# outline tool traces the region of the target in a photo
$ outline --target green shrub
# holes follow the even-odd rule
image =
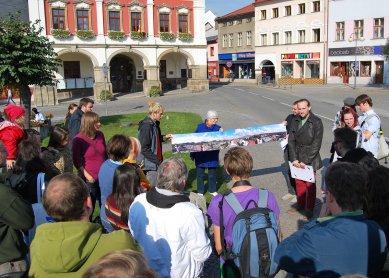
[[[94,32],[91,30],[78,30],[77,33],[77,37],[81,38],[79,39],[88,40],[94,38],[95,36]]]
[[[52,29],[51,32],[52,36],[58,39],[64,39],[69,38],[71,34],[69,30],[56,29]]]
[[[175,35],[173,33],[167,32],[160,32],[159,35],[160,39],[166,41],[171,41],[175,39]]]
[[[161,94],[161,90],[159,86],[151,86],[150,90],[149,91],[149,96],[152,97],[160,96]]]
[[[179,33],[180,34],[178,36],[179,40],[187,42],[187,41],[191,41],[192,39],[193,38],[191,33]]]
[[[145,39],[147,36],[146,32],[142,32],[132,31],[131,34],[131,39],[135,39],[140,40]]]
[[[117,40],[121,40],[125,38],[125,33],[121,31],[110,31],[108,32],[108,36],[110,39]]]
[[[107,101],[111,101],[113,99],[113,95],[111,91],[109,90],[102,90],[100,93],[99,99],[101,100],[99,101],[105,101],[105,96],[107,99]],[[105,94],[106,92],[106,96]]]

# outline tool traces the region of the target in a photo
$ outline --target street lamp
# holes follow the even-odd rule
[[[357,45],[358,41],[364,41],[364,37],[360,36],[358,36],[358,34],[354,32],[354,33],[351,34],[348,40],[350,42],[356,41],[355,42],[355,47],[354,54],[355,52],[354,63],[354,69],[353,67],[354,75],[354,89],[356,89],[356,75],[357,51]]]

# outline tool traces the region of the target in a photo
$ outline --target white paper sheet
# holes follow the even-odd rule
[[[308,165],[305,166],[305,169],[295,167],[290,161],[289,164],[292,178],[294,178],[305,181],[313,183],[315,183],[315,178],[314,174],[313,167]]]
[[[288,144],[288,139],[282,139],[284,140],[280,141],[280,145],[282,150],[286,150],[285,149]]]

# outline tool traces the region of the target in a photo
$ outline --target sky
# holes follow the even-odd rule
[[[236,10],[246,6],[254,2],[256,0],[205,0],[206,11],[210,10],[217,16],[222,16]]]

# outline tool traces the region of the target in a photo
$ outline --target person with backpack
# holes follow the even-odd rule
[[[273,253],[278,244],[281,234],[279,222],[279,217],[280,211],[275,197],[273,193],[267,190],[254,187],[250,182],[250,174],[253,168],[253,161],[252,157],[248,151],[241,147],[234,147],[229,150],[224,157],[224,167],[227,173],[231,176],[232,184],[224,194],[219,194],[211,200],[207,213],[212,221],[215,240],[215,249],[221,256],[222,270],[224,277],[229,276],[226,274],[228,266],[232,266],[235,270],[239,268],[237,272],[242,277],[260,277],[269,276],[275,273],[276,267],[272,262]],[[250,221],[250,230],[253,231],[247,234],[245,214],[255,220]],[[260,241],[251,240],[251,238],[260,238]]]

